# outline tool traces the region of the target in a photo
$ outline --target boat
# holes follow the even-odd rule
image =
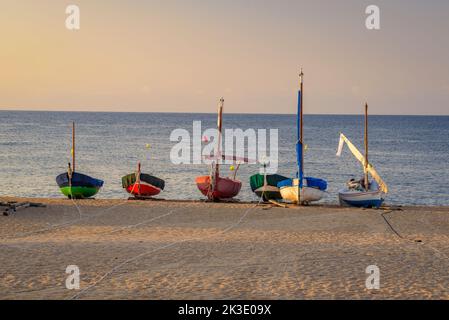
[[[198,188],[202,194],[212,201],[218,201],[224,199],[230,199],[236,196],[240,192],[242,184],[240,181],[229,178],[217,177],[216,178],[208,176],[201,176],[196,178],[196,183]]]
[[[102,180],[96,179],[86,175],[72,171],[71,176],[68,172],[60,174],[56,177],[56,181],[62,193],[70,199],[77,199],[90,198],[94,196],[98,193],[104,182]]]
[[[72,126],[72,147],[71,151],[72,157],[72,163],[68,163],[68,168],[67,172],[61,174],[56,177],[56,181],[61,191],[64,195],[70,199],[81,199],[90,198],[96,195],[102,187],[104,183],[103,181],[75,171],[76,168],[75,163],[75,124],[73,121]]]
[[[280,194],[285,201],[294,203],[299,205],[321,200],[324,195],[327,188],[327,182],[322,179],[304,176],[304,152],[303,129],[303,79],[304,75],[301,68],[300,76],[300,88],[298,92],[297,128],[297,136],[298,138],[296,144],[297,166],[297,171],[296,178],[292,179],[287,179],[279,182],[277,186],[280,190]]]
[[[236,179],[236,175],[239,167],[242,162],[247,162],[248,160],[243,158],[239,158],[234,156],[226,156],[222,154],[220,150],[222,133],[222,116],[224,104],[224,100],[222,97],[219,102],[217,123],[218,133],[218,137],[217,141],[216,154],[211,157],[206,157],[211,160],[212,160],[210,174],[206,176],[200,176],[195,179],[196,184],[201,193],[211,201],[218,201],[226,199],[231,199],[238,195],[242,186],[242,182]],[[237,168],[234,172],[233,177],[220,177],[220,162],[223,160],[230,160],[238,162]]]
[[[137,197],[151,197],[157,195],[164,189],[165,185],[165,181],[149,174],[141,173],[141,164],[142,163],[138,162],[137,171],[122,177],[122,187],[129,193]]]
[[[283,199],[297,204],[306,204],[317,201],[321,200],[324,195],[327,188],[327,183],[325,180],[316,178],[308,177],[303,177],[302,188],[298,178],[292,179],[288,179],[278,183],[278,187],[280,188],[280,192]]]
[[[341,156],[342,151],[345,143],[358,161],[362,164],[364,172],[363,178],[359,180],[352,179],[347,182],[346,187],[339,191],[339,201],[341,206],[348,206],[370,208],[379,208],[385,200],[385,197],[388,192],[388,187],[368,160],[368,105],[366,102],[365,107],[365,134],[364,138],[365,150],[365,155],[362,155],[360,151],[355,147],[343,133],[340,133],[339,145],[337,152],[337,156]],[[369,173],[373,179],[369,181]]]
[[[266,166],[264,164],[264,174],[259,173],[251,176],[250,179],[250,186],[252,191],[260,198],[264,201],[273,200],[278,200],[282,198],[278,184],[279,183],[288,179],[287,177],[281,175],[275,174],[265,174]]]

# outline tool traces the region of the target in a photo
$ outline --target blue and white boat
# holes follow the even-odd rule
[[[340,205],[345,206],[361,207],[370,208],[379,208],[383,202],[385,198],[384,192],[380,189],[378,185],[375,181],[371,181],[368,190],[367,190],[361,186],[360,182],[356,182],[359,186],[349,186],[339,191],[339,199]],[[348,181],[348,185],[350,184]]]
[[[340,157],[345,143],[356,158],[363,165],[364,175],[362,179],[358,180],[352,179],[348,181],[346,187],[339,191],[339,201],[341,206],[348,206],[370,208],[379,208],[382,204],[388,191],[388,187],[375,170],[368,160],[368,106],[366,103],[365,108],[365,155],[362,155],[360,151],[349,141],[343,133],[340,133],[340,139],[337,154]],[[369,173],[372,177],[372,180],[369,179]]]
[[[300,79],[300,88],[298,92],[297,130],[296,155],[297,153],[297,174],[295,179],[287,179],[278,183],[277,185],[283,200],[298,204],[307,204],[311,202],[320,200],[324,195],[327,188],[327,182],[322,179],[307,177],[304,176],[304,154],[303,131],[303,73],[301,68]]]

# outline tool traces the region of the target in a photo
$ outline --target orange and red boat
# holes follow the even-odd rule
[[[240,181],[229,178],[217,177],[211,179],[211,176],[201,176],[196,178],[196,183],[199,189],[203,195],[207,196],[209,200],[229,199],[234,197],[240,192],[242,184]]]
[[[210,175],[197,177],[196,182],[198,188],[201,192],[204,195],[211,201],[218,201],[222,199],[230,199],[238,195],[242,186],[242,182],[236,179],[236,176],[240,163],[237,167],[232,178],[220,177],[220,164],[221,160],[227,160],[239,161],[238,157],[229,157],[222,155],[220,150],[222,131],[222,115],[224,103],[224,99],[221,97],[218,112],[217,128],[218,127],[217,155],[208,158],[213,160],[211,167]],[[241,159],[241,161],[248,162],[247,159]]]

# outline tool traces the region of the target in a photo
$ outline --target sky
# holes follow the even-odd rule
[[[304,112],[310,114],[362,114],[364,102],[369,102],[371,114],[404,114],[449,115],[449,1],[445,0],[368,0],[317,0],[313,1],[291,0],[126,0],[0,0],[0,110],[105,111],[132,112],[215,112],[219,97],[225,97],[225,113],[295,113],[299,68],[304,68]],[[81,30],[71,31],[66,28],[66,6],[78,4],[81,14]],[[380,30],[368,30],[365,25],[367,5],[377,5],[380,9]]]

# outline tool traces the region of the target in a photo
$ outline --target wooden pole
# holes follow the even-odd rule
[[[75,162],[75,122],[72,122],[72,171],[75,172],[75,167],[76,169]]]
[[[218,117],[217,121],[218,135],[218,139],[217,144],[218,142],[217,149],[216,161],[215,170],[215,179],[213,189],[215,191],[217,186],[219,175],[219,161],[222,157],[221,156],[221,144],[222,124],[222,115],[224,104],[224,99],[222,98],[221,97],[218,109]]]
[[[219,135],[218,140],[218,148],[217,146],[218,152],[221,152],[220,148],[221,144],[222,123],[222,115],[224,104],[224,100],[225,99],[221,98],[218,110],[218,114],[217,125]]]
[[[365,185],[365,189],[367,192],[369,188],[368,183],[369,185],[368,174],[368,129],[368,105],[366,102],[365,107],[365,142],[364,140],[365,148],[365,165],[364,172],[365,174],[364,179]]]
[[[137,167],[136,178],[136,182],[138,186],[138,194],[140,197],[141,193],[141,183],[140,179],[141,169],[141,164],[139,160]]]

